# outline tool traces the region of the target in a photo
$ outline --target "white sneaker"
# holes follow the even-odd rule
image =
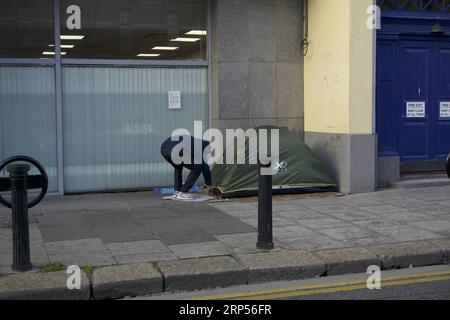
[[[193,199],[193,198],[192,194],[179,192],[176,197],[177,200],[188,201],[194,200]]]
[[[163,197],[163,200],[172,200],[176,199],[179,193],[181,192],[178,191],[176,191],[172,194],[174,195]]]

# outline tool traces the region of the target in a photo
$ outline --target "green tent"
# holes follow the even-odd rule
[[[275,129],[279,129],[280,146],[279,155],[279,163],[272,164],[272,168],[278,172],[273,177],[273,184],[274,194],[302,193],[311,192],[332,191],[336,190],[336,184],[330,176],[322,162],[315,156],[313,152],[305,143],[290,132],[287,128],[271,127],[260,127],[255,130],[267,129],[269,134],[268,139],[270,143],[270,130]],[[235,142],[235,164],[216,164],[212,170],[214,188],[224,197],[239,197],[256,195],[258,191],[259,172],[257,164],[249,164],[249,155],[255,156],[259,150],[249,150],[249,140],[247,136],[245,146],[245,150],[237,150]],[[236,164],[238,155],[243,153],[245,151],[245,164]],[[222,159],[226,159],[225,152]]]

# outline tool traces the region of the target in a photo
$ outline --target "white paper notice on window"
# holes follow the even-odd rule
[[[409,118],[422,118],[426,117],[426,103],[424,102],[407,102],[406,105],[406,117]]]
[[[440,118],[446,119],[450,119],[450,101],[446,102],[441,102],[440,105]]]
[[[179,91],[169,91],[168,94],[168,101],[169,109],[173,110],[180,109],[181,109],[181,92]]]

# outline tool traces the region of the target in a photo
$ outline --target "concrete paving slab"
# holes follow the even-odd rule
[[[60,263],[66,265],[80,265],[78,266],[88,265],[99,266],[116,264],[116,262],[108,249],[100,239],[83,239],[85,240],[67,241],[62,241],[45,243],[45,247],[47,251],[50,262],[55,263]]]
[[[43,226],[39,228],[42,234],[43,240],[46,242],[65,241],[72,240],[89,239],[94,237],[94,235],[87,224],[81,225],[75,225],[68,224],[64,225],[59,225]]]
[[[45,214],[41,214],[36,217],[40,227],[47,226],[63,225],[67,224],[80,225],[87,224],[87,220],[83,214],[85,212],[75,212],[59,213]]]
[[[170,208],[140,208],[138,209],[132,209],[131,208],[130,213],[134,218],[138,220],[145,219],[166,218],[171,217],[180,218],[179,214]]]
[[[378,206],[383,204],[383,202],[379,200],[376,200],[367,196],[366,194],[362,195],[351,195],[349,196],[336,198],[336,202],[340,204],[346,205],[348,206],[359,207]]]
[[[442,215],[447,214],[445,215],[450,215],[450,207],[445,205],[434,205],[426,208],[414,209],[412,210],[415,212],[421,213],[432,216],[438,215]]]
[[[231,286],[235,285],[246,284],[248,277],[248,273],[245,267],[232,257],[208,257],[209,258],[179,260],[164,262],[158,262],[157,264],[164,276],[164,287],[165,291],[194,290],[206,289]]]
[[[439,239],[443,237],[436,233],[431,232],[423,229],[406,225],[393,225],[389,227],[377,227],[371,228],[371,230],[381,235],[392,237],[398,241],[396,242],[403,242],[425,240]]]
[[[83,270],[81,273],[81,289],[68,290],[67,285],[67,281],[70,274],[68,274],[64,271],[47,273],[39,272],[40,273],[32,272],[8,275],[0,277],[0,300],[88,300],[90,296],[89,280]]]
[[[355,247],[365,247],[374,245],[385,244],[390,244],[399,242],[393,237],[391,236],[383,236],[379,235],[374,237],[358,239],[353,239],[352,242],[353,242]]]
[[[365,220],[353,221],[352,224],[372,230],[372,229],[377,228],[390,228],[394,226],[406,225],[405,224],[405,223],[400,221],[396,221],[387,219],[377,218],[379,219],[371,220]]]
[[[204,232],[214,235],[232,234],[239,233],[243,233],[254,232],[255,230],[254,228],[236,219],[230,218],[224,219],[213,219],[195,220],[191,222],[194,226],[200,228]]]
[[[154,236],[167,246],[182,244],[194,243],[203,242],[215,241],[217,239],[214,236],[200,230],[193,232],[182,231],[178,232],[174,232],[154,233]]]
[[[158,253],[169,252],[168,247],[164,245],[161,241],[157,240],[150,240],[146,241],[126,242],[106,244],[106,246],[109,250],[113,256],[135,255],[144,254]]]
[[[379,216],[375,215],[375,214],[362,211],[361,211],[356,208],[353,209],[353,210],[333,212],[328,213],[329,216],[339,219],[343,221],[349,222],[372,220],[379,218]]]
[[[227,210],[223,210],[226,214],[232,217],[239,219],[255,219],[258,215],[257,209],[252,209],[254,210],[248,210],[240,211],[242,210],[235,211]]]
[[[372,206],[364,207],[360,207],[360,210],[366,211],[370,213],[378,214],[382,214],[398,212],[407,212],[409,211],[402,207],[386,204],[384,205]]]
[[[336,228],[351,227],[352,225],[348,223],[341,220],[329,217],[329,218],[310,219],[304,220],[299,221],[299,224],[314,229],[323,229]]]
[[[144,262],[151,262],[164,261],[177,260],[178,258],[176,255],[170,252],[166,252],[162,253],[154,253],[146,254],[130,255],[118,256],[114,256],[114,258],[118,264],[126,264]]]
[[[381,267],[381,260],[375,254],[364,248],[346,248],[342,249],[338,249],[318,251],[314,252],[321,259],[327,263],[327,275],[336,275],[356,273],[366,273],[368,266],[377,266]]]
[[[256,218],[247,218],[245,219],[241,219],[241,221],[251,227],[256,229],[257,227],[258,229],[258,219]]]
[[[86,220],[90,225],[99,227],[113,225],[137,225],[138,221],[135,217],[131,215],[130,211],[125,210],[121,211],[117,211],[113,210],[115,211],[97,212],[89,213],[84,215]]]
[[[391,220],[398,221],[402,222],[402,221],[406,222],[421,221],[425,221],[430,219],[429,215],[423,214],[416,212],[397,212],[393,213],[379,213],[379,215]]]
[[[40,204],[39,209],[41,214],[56,214],[67,213],[80,212],[86,210],[86,206],[84,202],[79,200],[73,201],[69,199],[63,199],[59,199],[54,201],[49,201],[45,200]]]
[[[284,227],[291,226],[293,225],[293,221],[286,218],[281,217],[277,216],[273,216],[272,223],[273,227]]]
[[[228,255],[232,254],[232,250],[220,242],[218,241],[212,241],[210,242],[205,242],[195,243],[176,245],[169,246],[169,249],[174,253],[181,259],[202,257],[213,256]]]
[[[414,226],[428,230],[434,232],[450,232],[450,220],[431,220],[431,222],[428,218],[428,221],[424,221],[418,222],[413,223]]]
[[[330,217],[323,214],[321,214],[316,211],[305,208],[301,208],[294,211],[273,211],[277,214],[282,217],[295,221],[297,221],[305,219],[312,219],[326,218]]]
[[[212,208],[208,208],[210,209],[206,211],[182,210],[184,211],[178,210],[176,211],[179,215],[180,216],[191,221],[210,219],[230,219],[230,215],[221,211]]]
[[[88,251],[96,251],[107,250],[107,248],[100,239],[97,238],[93,239],[88,239],[68,241],[46,242],[45,247],[49,254],[58,254],[62,253],[69,254],[73,254],[82,253]]]
[[[103,226],[91,226],[89,232],[91,236],[96,238],[100,238],[103,243],[130,242],[137,241],[152,240],[156,240],[154,234],[144,225],[105,225]]]
[[[335,228],[325,229],[321,229],[320,232],[334,239],[339,240],[347,240],[360,239],[369,238],[377,236],[377,234],[368,230],[368,229],[363,228],[359,227],[354,226],[356,227]]]
[[[254,253],[262,251],[256,248],[256,245],[258,237],[258,233],[239,233],[241,234],[217,235],[215,237],[216,239],[223,243],[237,253]]]
[[[385,245],[369,246],[367,248],[381,259],[383,269],[402,268],[407,268],[411,265],[415,267],[435,265],[442,264],[445,260],[445,256],[443,252],[431,242],[427,241],[416,241],[418,242],[413,242],[390,244]]]
[[[109,199],[104,199],[100,196],[97,200],[95,197],[96,195],[93,197],[89,197],[88,200],[84,201],[85,207],[89,213],[95,212],[96,211],[117,210],[128,210],[130,209],[124,201],[116,201]]]
[[[300,237],[306,236],[315,237],[317,234],[317,232],[299,225],[292,225],[294,226],[274,227],[273,230],[273,236],[276,238],[281,240],[286,239]]]
[[[236,256],[249,271],[249,283],[291,280],[309,278],[324,275],[326,268],[326,263],[308,251],[302,250],[290,251],[268,252],[251,254],[243,254]]]
[[[92,276],[93,297],[97,300],[116,299],[131,296],[135,296],[159,293],[163,291],[163,275],[150,263],[140,263],[138,264],[133,264],[113,266],[103,267],[94,269]]]
[[[302,236],[294,238],[281,239],[277,239],[276,243],[280,242],[285,245],[290,249],[296,250],[300,249],[307,250],[314,250],[329,249],[340,248],[351,247],[355,246],[355,240],[336,240],[324,235],[318,234],[312,236]]]
[[[115,260],[109,251],[88,251],[81,254],[49,254],[49,259],[51,263],[59,263],[68,266],[72,265],[85,266],[89,265],[92,266],[107,266],[117,264]]]
[[[180,217],[166,217],[168,218],[145,219],[141,219],[140,222],[145,225],[147,229],[153,233],[178,232],[194,232],[200,229],[199,227],[194,225],[193,223],[187,219]]]

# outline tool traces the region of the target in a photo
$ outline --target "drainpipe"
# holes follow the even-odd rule
[[[303,38],[302,42],[303,52],[303,56],[306,56],[308,52],[309,48],[309,38],[308,40],[309,35],[308,16],[308,0],[303,0]]]

